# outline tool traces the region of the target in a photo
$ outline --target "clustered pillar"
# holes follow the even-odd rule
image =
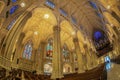
[[[79,41],[77,37],[73,39],[73,41],[75,46],[75,50],[77,55],[78,67],[78,73],[83,73],[84,72],[84,68],[83,59],[81,58],[83,58],[80,50]]]
[[[46,47],[45,49],[46,45],[46,42],[41,42],[40,45],[38,52],[38,53],[40,56],[39,55],[38,68],[38,73],[43,74],[44,74],[44,66],[45,56],[44,58],[45,51]]]
[[[87,60],[87,67],[88,71],[90,69],[92,69],[92,58],[91,54],[92,54],[89,50],[87,46],[87,44],[85,48]]]
[[[71,51],[70,55],[71,53],[70,58],[71,56],[70,60],[72,68],[72,73],[76,72],[75,71],[75,58],[74,53],[75,55],[74,51]]]
[[[62,78],[63,76],[62,62],[62,58],[61,49],[61,45],[60,32],[60,27],[56,26],[53,28],[54,33],[53,31],[53,33],[54,37],[52,38],[54,39],[53,44],[53,60],[52,58],[53,69],[51,79]]]

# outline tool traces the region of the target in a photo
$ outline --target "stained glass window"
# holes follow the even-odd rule
[[[95,2],[89,1],[90,5],[97,11],[96,14],[98,17],[102,18],[103,17],[101,13],[98,11],[100,10],[96,4]]]
[[[25,45],[24,50],[23,57],[27,59],[31,59],[32,51],[32,44],[33,43],[29,42]]]
[[[50,39],[49,38],[48,43],[46,47],[46,57],[52,57],[53,51],[53,41],[54,40]]]
[[[106,66],[106,70],[109,70],[111,67],[111,61],[109,56],[106,56],[105,59]]]
[[[92,2],[93,1],[89,1],[90,4],[94,9],[98,9],[96,3]]]
[[[103,36],[102,32],[98,31],[97,30],[94,34],[94,39],[97,41],[99,41]]]
[[[66,44],[64,44],[62,51],[62,52],[64,59],[65,62],[69,62],[69,52],[68,48]]]
[[[100,12],[95,12],[97,13],[95,14],[101,18],[103,18],[102,14],[98,13]]]
[[[12,6],[9,12],[11,13],[9,14],[13,14],[18,8],[18,5],[14,5],[16,6]]]
[[[66,17],[68,15],[66,11],[61,8],[60,7],[59,11],[62,15]]]
[[[53,8],[55,8],[55,4],[49,0],[46,0],[45,4],[50,7]]]
[[[75,52],[74,55],[74,62],[77,62],[77,56]]]
[[[17,0],[12,0],[12,2],[17,2]]]
[[[71,20],[73,24],[76,24],[77,22],[77,20],[72,16],[71,15]]]
[[[13,26],[15,23],[17,18],[16,18],[8,25],[7,30],[10,30]]]

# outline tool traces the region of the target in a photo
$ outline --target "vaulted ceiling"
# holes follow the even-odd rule
[[[89,1],[93,1],[91,0],[49,0],[51,1],[55,4],[59,4],[55,6],[57,6],[65,11],[68,15],[68,17],[73,17],[76,21],[76,25],[78,28],[83,27],[85,31],[86,31],[89,36],[91,36],[92,32],[93,32],[93,28],[95,27],[99,28],[97,27],[101,28],[103,25],[101,21],[101,19],[97,14],[97,12],[100,12],[98,11],[92,7]],[[97,7],[99,7],[99,3],[98,6],[96,3]],[[99,2],[95,1],[96,2],[98,3]]]
[[[100,0],[102,1],[94,0],[48,0],[51,1],[54,5],[55,3],[55,9],[52,11],[51,9],[45,8],[37,8],[32,12],[32,16],[28,21],[25,26],[24,30],[23,31],[26,35],[26,36],[23,41],[23,43],[30,39],[32,39],[35,43],[35,47],[36,49],[39,45],[40,41],[42,41],[46,40],[50,37],[52,37],[53,33],[53,27],[58,24],[59,24],[57,18],[59,15],[60,14],[59,9],[62,9],[67,15],[62,18],[61,17],[59,18],[63,20],[61,22],[60,20],[61,32],[61,36],[62,46],[65,42],[69,47],[71,49],[75,48],[74,47],[72,40],[75,29],[74,28],[75,26],[78,31],[79,29],[78,33],[78,37],[80,41],[81,46],[82,45],[85,39],[85,37],[83,36],[88,36],[87,37],[91,38],[94,28],[104,29],[103,28],[104,25],[105,27],[105,24],[103,24],[103,18],[100,17],[99,14],[102,16],[105,16],[108,13],[105,13],[102,15],[102,12],[99,10],[107,10],[108,5],[110,4],[111,7],[111,2],[115,3],[116,3],[116,1],[112,1],[106,4],[106,1]],[[109,17],[109,13],[105,18],[105,20]],[[73,18],[75,22],[75,23],[71,21],[71,18]],[[96,3],[96,5],[90,2],[91,1]],[[53,13],[57,11],[57,15]],[[41,0],[45,3],[46,0]],[[97,9],[95,8],[96,6],[97,8]],[[114,19],[109,19],[112,20]]]
[[[73,36],[75,31],[78,30],[77,35],[79,39],[80,45],[84,45],[82,44],[85,43],[86,39],[87,36],[89,40],[92,36],[92,35],[94,28],[96,28],[103,29],[104,31],[103,26],[107,25],[106,27],[110,29],[110,34],[115,34],[111,27],[112,25],[119,26],[120,24],[116,19],[111,16],[111,10],[115,11],[118,15],[120,12],[118,8],[115,8],[115,6],[119,5],[120,1],[118,0],[35,0],[31,1],[27,0],[20,0],[19,3],[24,2],[26,5],[26,7],[29,7],[28,3],[29,1],[32,5],[30,6],[43,6],[38,8],[37,8],[32,11],[32,16],[27,22],[24,27],[23,32],[25,33],[25,37],[23,41],[23,44],[30,39],[35,43],[35,46],[33,47],[37,48],[39,45],[40,41],[44,41],[53,36],[53,28],[54,26],[59,24],[61,28],[61,36],[62,46],[65,42],[69,47],[70,49],[74,48],[74,46],[72,40]],[[48,9],[51,7],[42,7],[48,5],[45,5],[46,1],[51,1],[55,6],[55,8],[53,9]],[[62,9],[67,15],[65,16],[60,14],[60,9]],[[104,21],[108,22],[109,24],[104,23]],[[58,19],[59,17],[60,21],[58,23]],[[89,2],[91,1],[95,3],[93,3]],[[102,15],[102,18],[99,16]],[[95,8],[96,6],[97,8],[97,9]],[[107,12],[104,12],[105,11]]]

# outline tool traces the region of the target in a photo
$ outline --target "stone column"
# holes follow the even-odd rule
[[[30,60],[34,62],[35,60],[35,58],[37,50],[32,46],[32,52]]]
[[[92,68],[92,61],[91,57],[93,56],[90,55],[91,53],[88,49],[86,44],[86,47],[84,47],[86,52],[84,53],[86,53],[87,63],[87,68],[88,70]]]
[[[77,56],[78,68],[78,73],[83,73],[84,71],[84,67],[82,55],[80,49],[80,47],[79,42],[77,37],[76,36],[73,40],[75,48],[75,49]]]
[[[53,43],[53,60],[52,58],[53,69],[51,79],[62,78],[63,76],[63,69],[62,60],[61,47],[61,43],[60,39],[61,41],[60,36],[60,27],[56,26],[53,28],[54,34],[53,32],[54,36],[53,40],[54,38]]]
[[[21,79],[24,80],[25,80],[24,71],[22,71]]]
[[[37,72],[38,74],[38,69],[40,68],[38,68],[40,56],[39,49],[37,49],[35,55],[35,69]]]
[[[85,72],[87,69],[87,58],[84,52],[83,58],[84,68]]]
[[[89,52],[88,49],[86,53],[87,61],[87,68],[88,70],[91,69],[92,65],[91,64],[91,59],[92,59],[90,55],[89,56]]]
[[[91,54],[92,58],[93,67],[96,67],[97,65],[97,54],[96,56],[95,51],[91,50],[92,56]]]
[[[14,55],[13,56],[13,66],[14,68],[16,64],[17,65],[19,61],[19,57],[20,58],[22,53],[21,52],[22,48],[23,48],[22,44],[23,38],[24,40],[25,34],[23,33],[21,33],[19,38],[18,39],[16,46],[16,51]]]
[[[72,69],[72,73],[76,72],[75,71],[75,64],[74,60],[75,60],[74,52],[72,50],[70,53],[70,60]]]
[[[11,71],[7,70],[6,71],[6,76],[7,78],[10,74],[8,73]]]
[[[39,54],[37,52],[39,51],[36,49],[32,51],[31,60],[33,62],[32,66],[34,71],[35,70],[37,69],[37,59],[39,58],[37,54]]]
[[[39,48],[38,52],[37,53],[37,57],[35,58],[39,58],[37,60],[37,65],[38,65],[37,69],[37,73],[40,74],[44,74],[44,63],[45,59],[44,54],[47,54],[45,53],[46,47],[46,42],[41,42]]]

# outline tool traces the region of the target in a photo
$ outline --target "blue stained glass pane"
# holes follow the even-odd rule
[[[17,0],[12,0],[12,2],[17,2]]]
[[[29,43],[25,45],[25,47],[23,55],[24,58],[29,59],[31,58],[32,51],[32,47],[30,43]]]
[[[77,22],[75,18],[73,17],[71,17],[72,23],[76,24]]]
[[[67,12],[66,12],[62,9],[60,8],[59,10],[62,15],[67,16]]]
[[[102,14],[101,14],[97,12],[96,14],[101,18],[102,18]]]
[[[103,37],[102,33],[99,31],[98,31],[94,33],[94,37],[97,41],[98,40]]]
[[[10,9],[10,14],[12,14],[18,9],[18,5],[14,6]]]
[[[46,0],[45,4],[52,8],[55,8],[55,4],[52,2],[48,0]]]
[[[46,50],[48,51],[50,46],[50,44],[47,44]]]
[[[9,25],[7,28],[7,30],[10,30],[11,28],[14,24],[16,20],[13,20]]]
[[[52,52],[53,49],[51,45],[49,43],[46,48],[47,51],[51,50]]]
[[[94,8],[97,9],[97,7],[96,3],[95,3],[91,1],[89,1],[90,5]]]
[[[52,46],[50,46],[50,50],[52,50]]]
[[[109,70],[111,68],[111,64],[109,63],[107,63],[106,66],[106,70]]]
[[[105,62],[110,62],[110,57],[108,56],[105,57]]]

